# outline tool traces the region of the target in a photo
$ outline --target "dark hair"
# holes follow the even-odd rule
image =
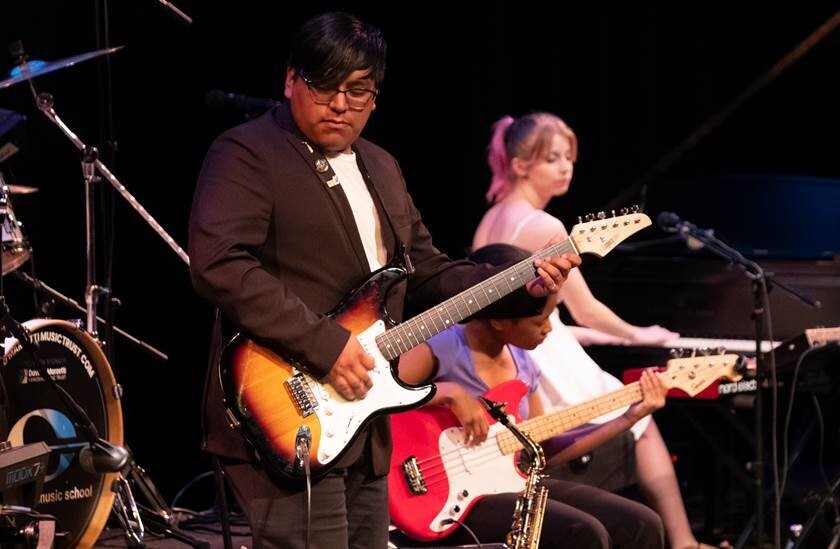
[[[382,32],[376,27],[363,21],[352,15],[339,12],[331,12],[314,17],[303,24],[298,30],[293,40],[287,66],[303,74],[317,84],[327,87],[338,87],[353,71],[370,69],[370,75],[377,87],[384,81],[386,45]]]
[[[501,319],[520,318],[534,316],[541,314],[545,306],[547,298],[533,298],[524,287],[521,287],[469,317],[466,321],[477,319]],[[499,267],[503,266],[507,267],[515,264],[530,257],[531,253],[521,248],[507,244],[498,243],[484,246],[470,254],[469,259],[477,263],[486,263]]]

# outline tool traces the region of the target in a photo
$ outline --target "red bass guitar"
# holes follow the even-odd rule
[[[487,415],[490,428],[487,439],[480,446],[468,447],[463,442],[463,428],[447,407],[431,406],[391,416],[394,447],[388,479],[390,516],[395,526],[413,538],[421,540],[435,540],[444,537],[452,531],[470,510],[477,500],[487,495],[523,491],[526,477],[516,466],[522,445],[505,427]],[[523,421],[515,414],[511,415],[517,426],[536,442],[541,442],[571,429],[581,426],[602,415],[642,400],[640,384],[636,382],[585,403]],[[673,359],[668,362],[665,370],[657,373],[667,388],[678,388],[693,396],[722,376],[734,381],[741,378],[742,361],[737,354],[718,355]],[[511,380],[493,388],[484,395],[490,400],[505,403],[508,410],[518,410],[520,400],[527,394],[528,386],[519,380]]]

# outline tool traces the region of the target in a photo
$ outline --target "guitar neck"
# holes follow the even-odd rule
[[[585,424],[598,417],[628,405],[641,401],[643,397],[639,382],[635,382],[617,390],[592,400],[552,413],[529,419],[517,424],[518,428],[527,433],[536,442],[541,442],[562,433]],[[523,446],[510,431],[502,431],[497,436],[497,442],[502,453],[509,454],[521,450]]]
[[[571,240],[567,239],[544,249],[451,298],[403,323],[390,329],[376,337],[377,346],[384,357],[389,361],[484,308],[521,287],[536,277],[533,264],[536,259],[543,259],[568,253],[578,253]]]

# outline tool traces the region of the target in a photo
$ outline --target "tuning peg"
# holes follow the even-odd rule
[[[582,224],[583,222],[583,220],[581,216],[578,216],[578,224]]]
[[[681,358],[682,354],[682,352],[680,349],[672,348],[669,351],[669,355],[671,359],[676,359]]]
[[[693,358],[697,356],[697,350],[696,348],[692,348],[690,353],[690,357]]]
[[[633,213],[634,214],[639,212],[639,206],[637,205],[632,205],[630,209],[631,213]]]
[[[612,217],[616,217],[616,212],[613,208],[611,211],[611,215]]]
[[[602,220],[606,218],[606,213],[603,211],[599,211],[597,214],[597,218],[598,220]]]
[[[701,356],[710,356],[712,353],[712,349],[708,347],[705,347],[699,350]]]
[[[620,215],[627,215],[629,211],[627,207],[621,207],[619,211]]]
[[[714,353],[717,355],[721,355],[726,354],[726,348],[723,346],[719,346],[714,349]]]

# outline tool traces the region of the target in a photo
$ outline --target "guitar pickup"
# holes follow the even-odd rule
[[[410,456],[402,463],[403,472],[410,491],[415,495],[422,495],[428,493],[428,489],[426,483],[415,456]]]
[[[314,413],[317,406],[317,401],[306,379],[301,372],[290,377],[285,383],[294,403],[302,417],[306,417]]]

